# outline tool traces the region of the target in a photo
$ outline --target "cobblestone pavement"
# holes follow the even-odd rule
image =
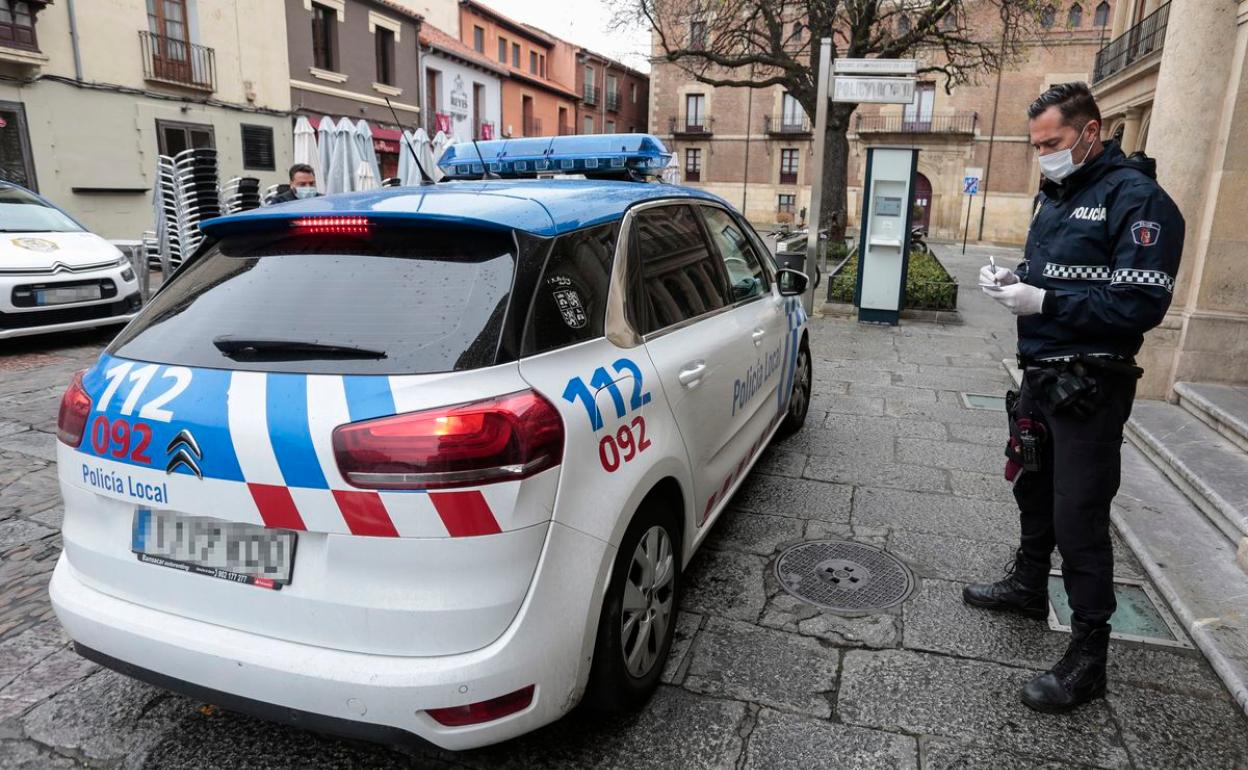
[[[90,664],[72,652],[50,611],[45,587],[59,549],[60,509],[53,469],[56,405],[71,372],[91,361],[109,333],[8,343],[0,368],[0,768],[379,768],[383,767],[900,768],[1248,768],[1248,724],[1199,653],[1113,645],[1110,696],[1070,716],[1039,716],[1020,705],[1019,685],[1061,654],[1065,638],[1035,621],[995,616],[961,604],[960,581],[996,574],[1010,557],[1018,523],[1009,490],[998,478],[1004,429],[1001,414],[965,409],[958,391],[1000,393],[1010,384],[999,362],[1013,351],[1012,323],[972,287],[984,248],[964,257],[945,247],[940,253],[960,280],[962,325],[905,324],[898,328],[864,327],[845,319],[814,323],[815,397],[807,429],[770,450],[690,567],[677,639],[661,690],[640,715],[610,722],[579,713],[528,737],[485,750],[455,755],[430,749],[413,755],[275,726],[156,690]],[[885,547],[911,564],[919,580],[914,596],[893,611],[850,619],[823,613],[781,591],[772,571],[777,553],[794,542],[844,537]],[[1125,547],[1119,547],[1119,573],[1139,577],[1140,569]]]

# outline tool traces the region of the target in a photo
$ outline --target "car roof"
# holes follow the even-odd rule
[[[661,183],[558,178],[458,181],[433,185],[384,188],[367,192],[345,193],[291,202],[205,221],[201,229],[214,237],[255,229],[294,219],[325,216],[363,216],[375,222],[457,224],[504,230],[518,230],[546,237],[620,219],[628,208],[640,202],[677,198],[714,201],[728,205],[721,199],[703,190]]]

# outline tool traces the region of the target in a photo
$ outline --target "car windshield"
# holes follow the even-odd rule
[[[0,186],[0,232],[10,233],[29,232],[82,232],[83,228],[61,211],[50,206],[35,196],[18,188]]]
[[[495,363],[515,269],[514,240],[506,233],[473,230],[401,228],[355,236],[270,234],[225,238],[179,271],[109,349],[117,356],[166,364],[261,371],[330,374],[421,374],[477,368]]]

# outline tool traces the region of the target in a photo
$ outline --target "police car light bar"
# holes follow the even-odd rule
[[[474,179],[483,177],[486,170],[483,161],[491,174],[512,178],[527,178],[552,174],[578,174],[588,176],[611,176],[629,178],[660,176],[672,155],[657,137],[648,134],[632,133],[522,138],[460,143],[448,147],[437,164],[448,179]]]

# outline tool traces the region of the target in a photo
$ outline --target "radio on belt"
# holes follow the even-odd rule
[[[857,293],[860,321],[897,325],[904,297],[906,272],[908,264],[913,196],[918,150],[913,148],[869,147],[864,184],[864,202],[858,259],[858,276]]]

